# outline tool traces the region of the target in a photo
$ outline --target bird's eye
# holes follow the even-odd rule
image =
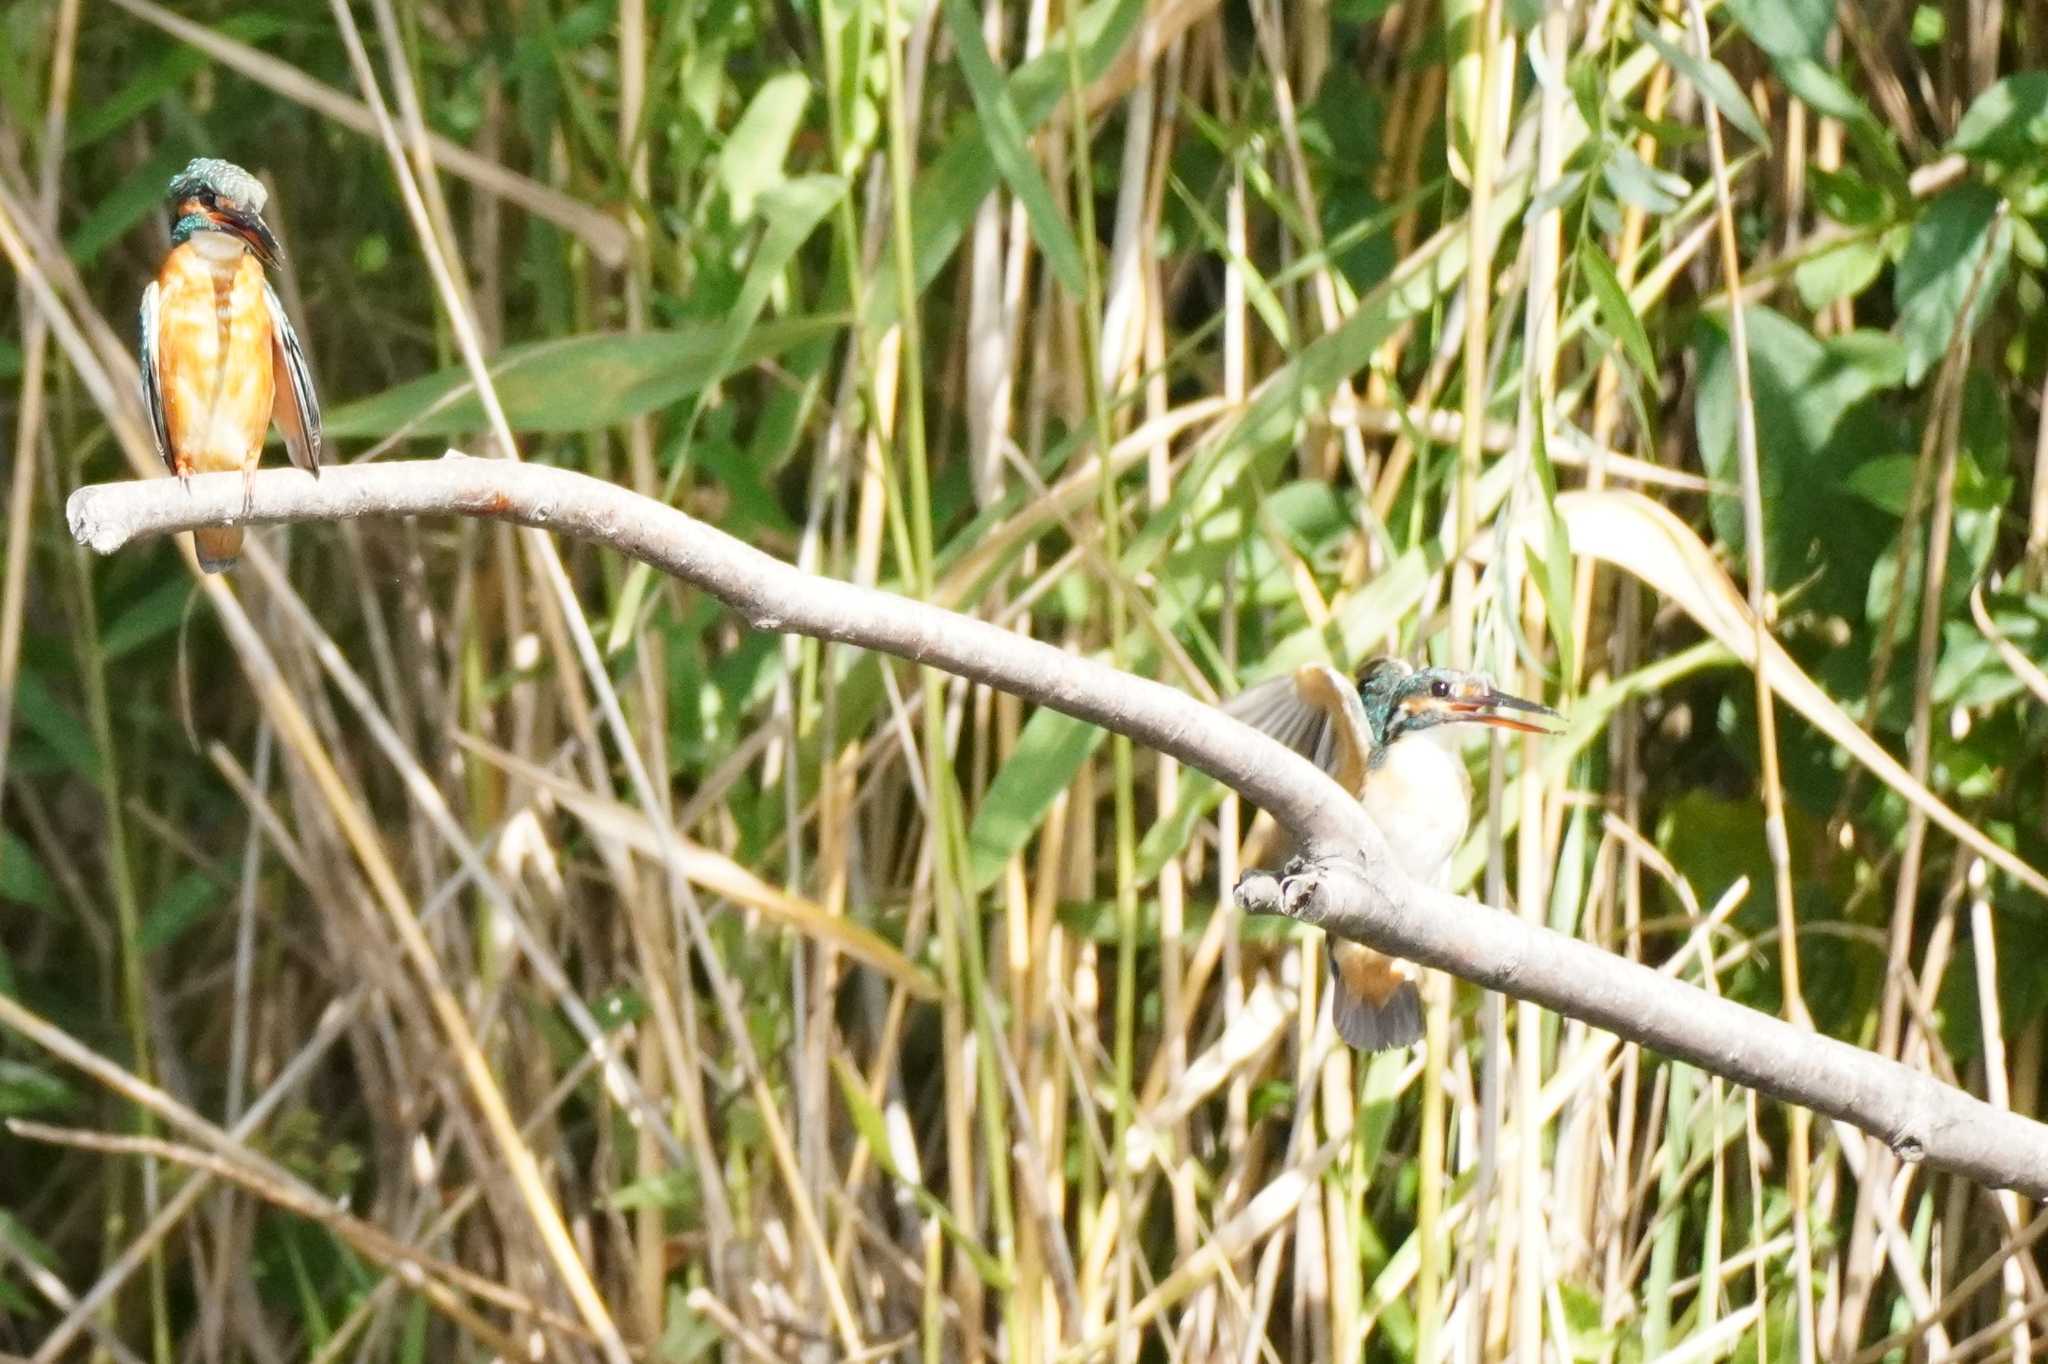
[[[1431,696],[1440,699],[1447,698],[1450,694],[1450,687],[1447,681],[1440,679],[1434,679],[1431,684]]]

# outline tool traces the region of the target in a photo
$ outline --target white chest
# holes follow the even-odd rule
[[[1368,814],[1387,837],[1398,862],[1409,875],[1430,884],[1442,884],[1448,874],[1450,859],[1465,837],[1471,818],[1471,783],[1463,763],[1446,736],[1427,732],[1413,735],[1394,745],[1369,773],[1362,802]]]
[[[187,244],[222,276],[231,279],[247,249],[243,242],[223,232],[202,231],[195,233],[187,239]]]

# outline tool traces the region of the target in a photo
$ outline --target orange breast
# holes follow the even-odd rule
[[[217,264],[190,241],[174,250],[159,277],[158,354],[167,432],[174,465],[180,473],[231,471],[253,468],[260,456],[273,405],[272,328],[264,297],[262,264],[249,255]]]

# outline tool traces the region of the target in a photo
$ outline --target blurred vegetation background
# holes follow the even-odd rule
[[[2048,427],[2048,11],[2037,4],[1468,0],[833,0],[194,5],[32,0],[0,10],[0,233],[13,326],[0,341],[10,480],[0,614],[0,1114],[102,1135],[0,1133],[0,1349],[41,1359],[1275,1360],[2024,1358],[2042,1343],[2042,1225],[2020,1201],[1897,1163],[1883,1147],[1525,1006],[1435,986],[1429,1049],[1365,1059],[1331,1044],[1314,933],[1226,907],[1250,813],[1155,754],[977,688],[847,649],[749,632],[701,598],[587,547],[466,520],[260,532],[231,578],[201,582],[169,542],[93,561],[64,532],[61,501],[77,484],[155,472],[135,396],[133,309],[166,250],[163,185],[195,153],[263,174],[336,460],[514,453],[630,484],[814,571],[928,598],[1215,697],[1272,668],[1388,652],[1476,665],[1573,716],[1565,738],[1470,750],[1483,808],[1459,880],[1492,902],[2034,1113],[2043,1075],[2048,652]]]

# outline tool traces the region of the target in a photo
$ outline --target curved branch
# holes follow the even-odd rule
[[[2048,1197],[2048,1127],[1986,1103],[1902,1064],[1734,1003],[1587,944],[1463,898],[1413,884],[1392,866],[1384,841],[1361,807],[1305,759],[1182,692],[946,609],[803,572],[667,506],[585,475],[539,465],[474,459],[451,452],[444,460],[336,466],[317,476],[282,468],[258,473],[245,516],[242,479],[230,474],[90,486],[70,498],[68,520],[78,541],[107,554],[140,537],[210,525],[312,522],[371,516],[459,514],[497,519],[596,541],[692,584],[733,608],[754,627],[850,643],[943,669],[1130,736],[1213,776],[1269,812],[1299,840],[1312,859],[1286,881],[1254,873],[1239,888],[1246,909],[1281,913],[1577,1018],[1767,1094],[1843,1120],[1885,1141],[1900,1155],[2038,1198]]]

